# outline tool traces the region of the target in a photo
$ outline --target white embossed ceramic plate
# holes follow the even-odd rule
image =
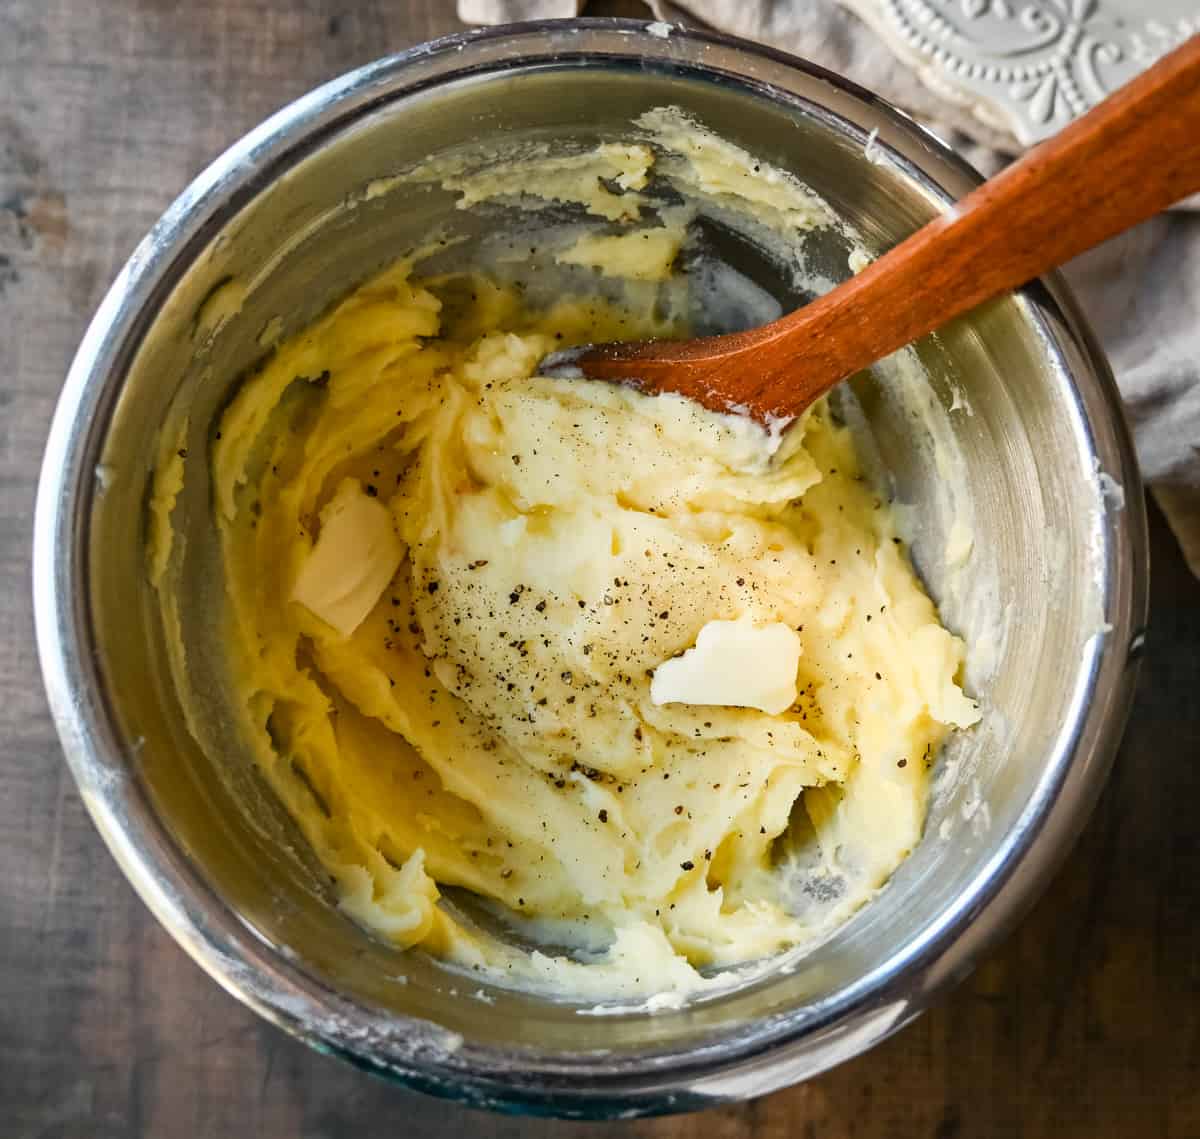
[[[1011,134],[1027,146],[1048,137],[1200,29],[1200,0],[841,0],[873,27],[938,93],[969,106],[980,119]]]

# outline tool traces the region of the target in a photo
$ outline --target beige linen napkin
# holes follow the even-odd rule
[[[1133,427],[1141,470],[1166,515],[1194,572],[1200,577],[1200,211],[1171,211],[1071,263],[1065,272],[1110,359]],[[650,0],[657,18],[685,23],[698,21],[718,30],[763,42],[825,66],[884,96],[929,127],[986,175],[998,170],[1021,149],[1014,138],[979,121],[967,108],[944,99],[932,90],[856,15],[834,0]],[[459,14],[466,21],[481,23],[578,15],[585,5],[575,0],[459,0]]]

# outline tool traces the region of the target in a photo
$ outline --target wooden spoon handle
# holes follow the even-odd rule
[[[760,419],[791,418],[840,381],[994,296],[1022,285],[1200,189],[1200,37],[1194,37],[1088,113],[1031,151],[832,292],[767,326],[745,332],[689,341],[597,346],[579,358],[585,376],[632,380],[651,390],[676,390],[714,408],[742,407]]]
[[[758,350],[774,354],[754,369],[764,380],[759,393],[746,393],[757,405],[786,409],[793,401],[796,382],[823,390],[987,300],[1019,286],[1142,221],[1200,189],[1200,36],[1192,39],[1057,135],[1035,148],[833,292],[773,324],[770,337]]]

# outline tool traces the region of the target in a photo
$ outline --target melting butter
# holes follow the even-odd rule
[[[355,479],[346,478],[320,513],[321,530],[301,569],[290,596],[345,637],[351,635],[374,608],[396,572],[403,555],[403,546],[396,533],[391,512]]]
[[[746,618],[732,621],[709,621],[699,632],[695,646],[676,658],[662,663],[654,672],[650,692],[651,700],[658,705],[674,703],[755,708],[772,715],[783,713],[795,702],[797,668],[802,648],[799,636],[782,621],[758,625]]]

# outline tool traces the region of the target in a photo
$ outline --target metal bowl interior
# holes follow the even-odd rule
[[[277,315],[290,333],[447,218],[468,231],[473,222],[440,190],[362,198],[362,188],[445,148],[496,135],[589,144],[629,135],[629,122],[651,106],[678,105],[730,140],[807,181],[858,231],[868,249],[886,249],[974,184],[972,172],[897,111],[816,68],[733,40],[696,34],[648,35],[644,25],[584,20],[470,35],[425,46],[346,76],[285,109],[216,162],[174,205],[123,270],[82,344],[55,420],[39,494],[35,559],[37,629],[47,686],[66,752],[89,808],[127,875],[178,941],[228,990],[308,1041],[422,1089],[496,1107],[592,1116],[671,1110],[760,1093],[817,1072],[867,1047],[913,1016],[1028,904],[1067,847],[1097,794],[1123,723],[1145,604],[1145,535],[1138,482],[1111,377],[1057,280],[1045,281],[978,311],[918,348],[931,380],[923,396],[900,397],[873,375],[855,385],[899,501],[914,505],[916,561],[948,624],[974,645],[967,681],[989,707],[986,728],[958,741],[944,758],[924,840],[877,899],[794,968],[676,1013],[584,1016],[575,1007],[482,985],[419,954],[396,955],[333,908],[296,832],[229,747],[201,749],[179,710],[144,569],[147,488],[161,435],[184,424],[188,450],[202,456],[234,382],[261,357],[260,332]],[[219,602],[220,581],[208,541],[209,481],[198,463],[179,504],[193,614]],[[957,508],[928,446],[914,446],[910,397],[927,399],[962,465]],[[943,557],[953,510],[968,504],[976,540],[964,573]],[[232,277],[248,286],[242,306],[214,325],[205,303]],[[863,154],[870,131],[886,149],[882,163]],[[199,654],[193,667],[215,678],[219,663]],[[1107,477],[1126,488],[1123,508]]]

